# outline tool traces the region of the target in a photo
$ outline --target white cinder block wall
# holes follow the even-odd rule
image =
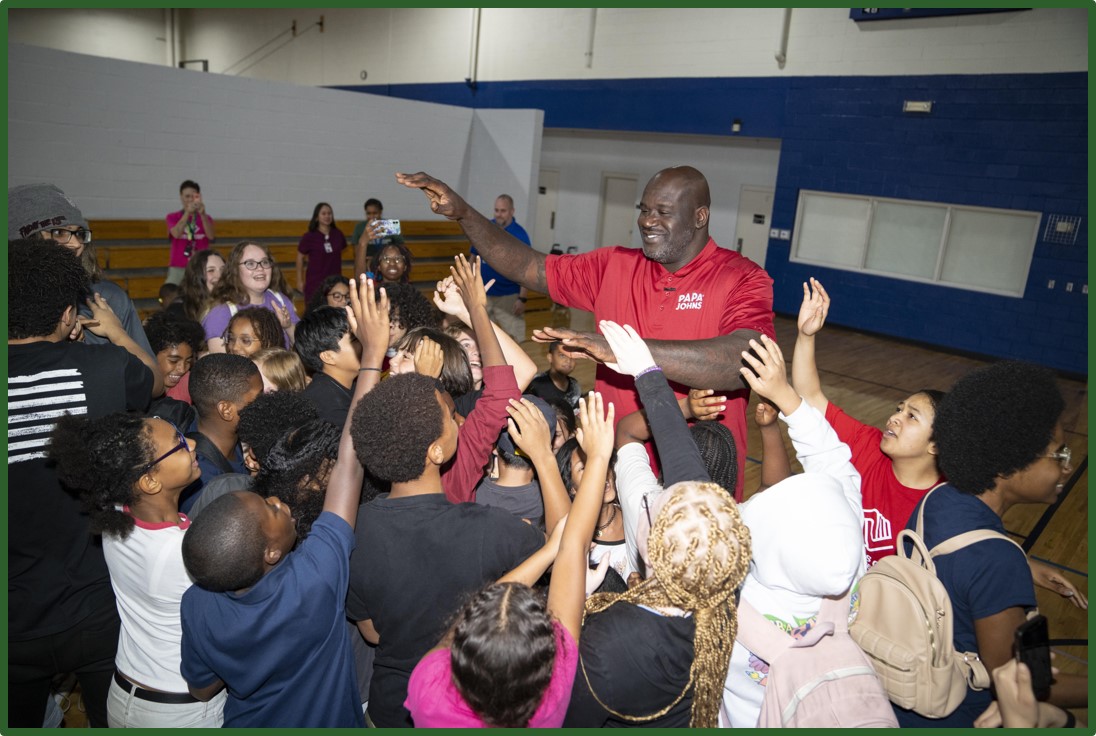
[[[1085,71],[1088,63],[1087,12],[1084,8],[1035,8],[992,14],[853,23],[846,8],[801,8],[793,9],[786,66],[780,70],[773,57],[780,40],[784,11],[779,8],[598,8],[591,65],[585,66],[591,11],[585,8],[482,8],[478,76],[481,81],[727,76],[731,77],[1015,73]],[[468,76],[473,11],[467,8],[265,9],[176,9],[182,59],[208,59],[211,72],[237,74],[271,50],[284,45],[243,72],[244,76],[318,86],[333,85],[459,82]],[[153,63],[168,59],[164,10],[10,9],[8,40]],[[311,26],[323,15],[324,31]],[[287,33],[296,20],[298,37]]]
[[[426,170],[451,183],[466,181],[492,189],[498,181],[527,194],[539,159],[541,113],[537,111],[482,111],[477,117],[470,109],[125,62],[15,44],[9,46],[9,186],[39,181],[54,181],[80,205],[86,216],[106,218],[159,218],[178,206],[178,184],[186,178],[197,180],[215,218],[308,219],[317,201],[331,202],[338,221],[350,226],[362,216],[362,202],[371,195],[383,199],[388,216],[422,220],[433,217],[422,194],[396,184],[393,172]]]

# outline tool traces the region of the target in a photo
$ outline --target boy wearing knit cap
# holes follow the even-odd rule
[[[101,294],[118,318],[126,332],[140,348],[150,355],[155,356],[149,344],[136,309],[125,291],[115,283],[103,280],[92,242],[92,232],[80,209],[55,184],[37,183],[8,188],[8,218],[9,240],[30,239],[51,240],[65,246],[77,256],[91,280],[90,292]],[[90,344],[109,344],[109,340],[85,331],[80,339]],[[81,301],[78,313],[82,316],[91,317],[91,309]]]

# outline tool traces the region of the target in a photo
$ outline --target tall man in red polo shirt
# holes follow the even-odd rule
[[[762,332],[773,338],[772,281],[764,270],[740,254],[718,247],[708,234],[710,195],[707,181],[697,169],[682,166],[661,170],[647,183],[639,207],[638,225],[642,236],[642,251],[619,246],[599,248],[580,255],[548,255],[535,251],[497,227],[443,183],[424,173],[396,175],[399,183],[424,191],[433,211],[458,222],[479,254],[499,273],[531,290],[545,292],[557,303],[594,312],[595,321],[606,319],[633,325],[648,342],[655,360],[681,396],[691,387],[712,388],[728,397],[722,420],[736,439],[739,469],[735,498],[742,498],[747,431],[745,414],[750,393],[740,377],[741,354]],[[598,361],[597,389],[616,405],[618,418],[639,407],[632,379],[599,365],[616,359],[602,335],[548,327],[534,335],[547,340],[562,339],[568,352]]]

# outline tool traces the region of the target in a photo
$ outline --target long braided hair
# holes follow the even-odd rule
[[[648,549],[653,575],[641,584],[622,594],[596,594],[587,600],[585,614],[598,613],[621,601],[654,607],[675,607],[692,613],[695,621],[694,656],[688,683],[676,699],[658,712],[644,715],[630,715],[615,712],[599,699],[591,684],[590,691],[602,706],[616,717],[635,722],[647,722],[664,716],[693,689],[690,726],[709,728],[718,727],[718,714],[737,626],[734,593],[745,578],[751,554],[750,535],[730,494],[718,485],[710,482],[681,482],[666,490],[669,497],[657,516],[650,534]]]

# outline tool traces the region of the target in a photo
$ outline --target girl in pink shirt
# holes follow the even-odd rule
[[[551,542],[497,582],[478,592],[458,613],[455,622],[437,646],[422,659],[411,674],[406,704],[416,727],[561,727],[569,703],[578,660],[577,646],[586,594],[587,554],[601,504],[601,499],[614,439],[612,404],[605,413],[600,394],[594,394],[582,403],[580,439],[588,459],[585,472],[567,521],[560,523],[552,533]],[[544,418],[529,401],[511,402],[509,433],[523,451],[534,443],[549,443],[550,434]],[[530,587],[555,559],[546,603]],[[562,479],[541,478],[541,482],[558,483],[562,491]]]

